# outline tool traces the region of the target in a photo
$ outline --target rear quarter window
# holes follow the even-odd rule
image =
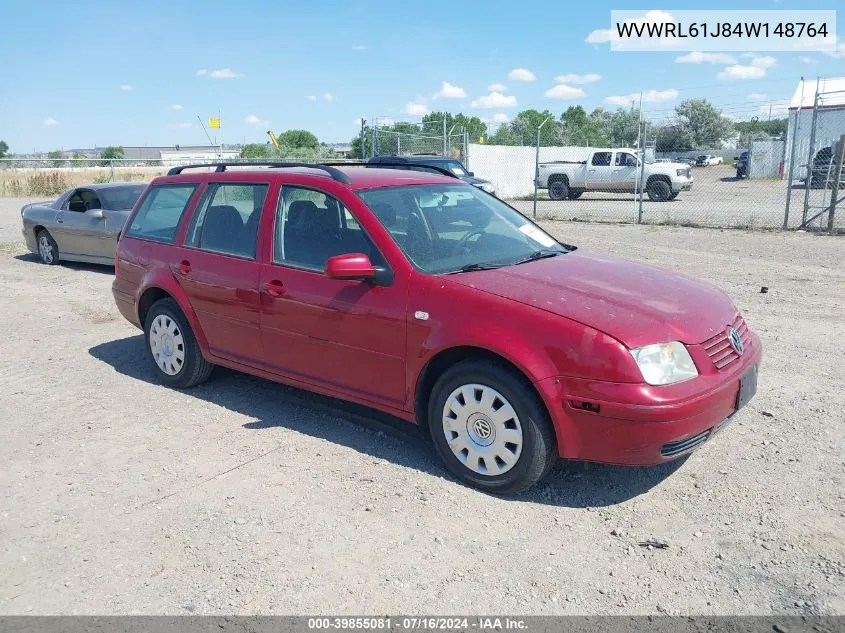
[[[193,194],[197,188],[197,183],[184,183],[186,184],[159,185],[152,187],[148,194],[143,200],[126,233],[130,237],[135,237],[172,244],[175,240],[176,232],[185,210]]]

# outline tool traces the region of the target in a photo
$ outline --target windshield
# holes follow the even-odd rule
[[[450,161],[443,161],[432,163],[440,167],[446,169],[450,171],[454,174],[459,177],[463,177],[468,176],[467,172],[459,161],[454,160]]]
[[[382,223],[417,269],[433,274],[460,271],[465,268],[495,267],[515,264],[532,257],[566,253],[568,249],[508,205],[470,185],[437,184],[381,188],[359,191],[358,195]]]
[[[123,187],[111,187],[102,189],[96,192],[98,196],[101,200],[104,209],[118,210],[131,209],[147,186],[146,185],[131,185]]]

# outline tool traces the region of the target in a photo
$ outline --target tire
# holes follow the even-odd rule
[[[158,380],[168,386],[181,389],[193,387],[206,381],[215,367],[204,358],[186,319],[175,301],[169,298],[164,298],[153,304],[147,314],[144,326],[146,346]]]
[[[39,259],[43,264],[50,265],[56,265],[60,262],[58,246],[49,232],[45,229],[40,229],[36,235],[36,241]]]
[[[670,185],[663,180],[652,180],[647,186],[647,192],[648,196],[651,201],[665,201],[669,200],[672,193]]]
[[[552,200],[564,200],[568,198],[570,190],[568,184],[565,179],[557,179],[549,182],[548,188],[549,198]]]
[[[580,198],[583,194],[585,192],[581,191],[570,190],[568,194],[568,199],[571,200],[576,200]]]
[[[680,192],[673,192],[668,199],[670,201],[674,200],[678,197],[679,193]]]
[[[449,471],[464,483],[489,493],[504,495],[516,494],[533,486],[546,475],[556,461],[556,441],[546,409],[524,379],[505,366],[487,361],[466,361],[451,367],[436,382],[429,400],[428,425],[435,448]],[[493,414],[501,412],[498,420]]]

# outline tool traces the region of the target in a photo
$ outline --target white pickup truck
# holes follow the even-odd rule
[[[594,150],[585,161],[560,161],[540,163],[538,173],[538,188],[548,188],[549,197],[553,200],[578,199],[585,191],[634,193],[638,189],[641,167],[634,150],[621,148]],[[645,190],[650,200],[657,201],[674,200],[680,192],[691,190],[693,182],[690,165],[681,163],[652,162],[644,165],[642,176],[645,183]]]

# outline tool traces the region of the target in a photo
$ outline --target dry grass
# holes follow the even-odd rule
[[[145,182],[166,172],[166,167],[115,167],[113,171],[109,168],[72,168],[50,169],[8,169],[0,170],[0,197],[55,196],[72,187],[115,181]]]

